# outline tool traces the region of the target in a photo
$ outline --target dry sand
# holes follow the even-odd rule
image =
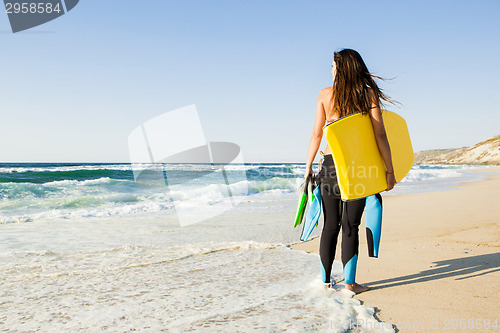
[[[457,188],[448,191],[388,196],[384,196],[383,224],[379,258],[368,258],[364,222],[360,229],[360,243],[357,273],[357,282],[368,285],[373,290],[353,296],[364,303],[376,307],[378,319],[394,323],[396,330],[403,332],[500,332],[500,166],[477,172],[497,172],[485,180],[460,184]],[[308,242],[292,245],[294,249],[318,253],[319,237]],[[497,328],[484,329],[489,320],[491,324],[497,319]],[[337,247],[336,260],[340,260],[340,246]]]

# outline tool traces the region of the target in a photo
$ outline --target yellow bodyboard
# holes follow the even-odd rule
[[[357,199],[378,193],[387,189],[386,174],[386,167],[378,148],[373,129],[370,116],[357,113],[340,119],[324,127],[323,131],[333,156],[337,173],[337,179],[341,193],[342,200]],[[402,117],[391,111],[383,110],[382,115],[390,147],[396,181],[400,182],[410,170],[414,161],[414,155],[409,133],[406,122]]]

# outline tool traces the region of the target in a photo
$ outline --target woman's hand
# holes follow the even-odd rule
[[[304,178],[306,179],[313,174],[312,166],[306,166],[305,175],[304,173]]]
[[[393,188],[396,183],[396,180],[393,172],[391,173],[387,173],[386,175],[387,185],[387,189],[384,191],[389,191]]]

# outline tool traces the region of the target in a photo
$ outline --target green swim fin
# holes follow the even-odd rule
[[[298,205],[295,220],[294,228],[301,224],[305,213],[308,200],[308,191],[309,185],[312,179],[310,175],[309,177],[307,177],[304,183],[301,187],[301,193],[299,197]]]
[[[307,241],[314,228],[318,225],[318,221],[321,214],[322,203],[321,199],[320,186],[316,186],[311,192],[310,196],[312,198],[309,209],[305,217],[304,226],[300,239],[303,241]]]

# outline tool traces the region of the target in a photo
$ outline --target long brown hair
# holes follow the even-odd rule
[[[334,59],[336,67],[336,74],[334,80],[331,101],[332,108],[331,112],[339,116],[339,118],[352,114],[360,112],[367,115],[372,106],[373,102],[380,108],[382,104],[382,100],[390,103],[395,104],[390,97],[386,96],[377,85],[373,78],[384,80],[383,78],[370,74],[361,56],[357,51],[350,49],[345,49],[334,53]],[[370,88],[375,95],[375,101],[369,90]]]

